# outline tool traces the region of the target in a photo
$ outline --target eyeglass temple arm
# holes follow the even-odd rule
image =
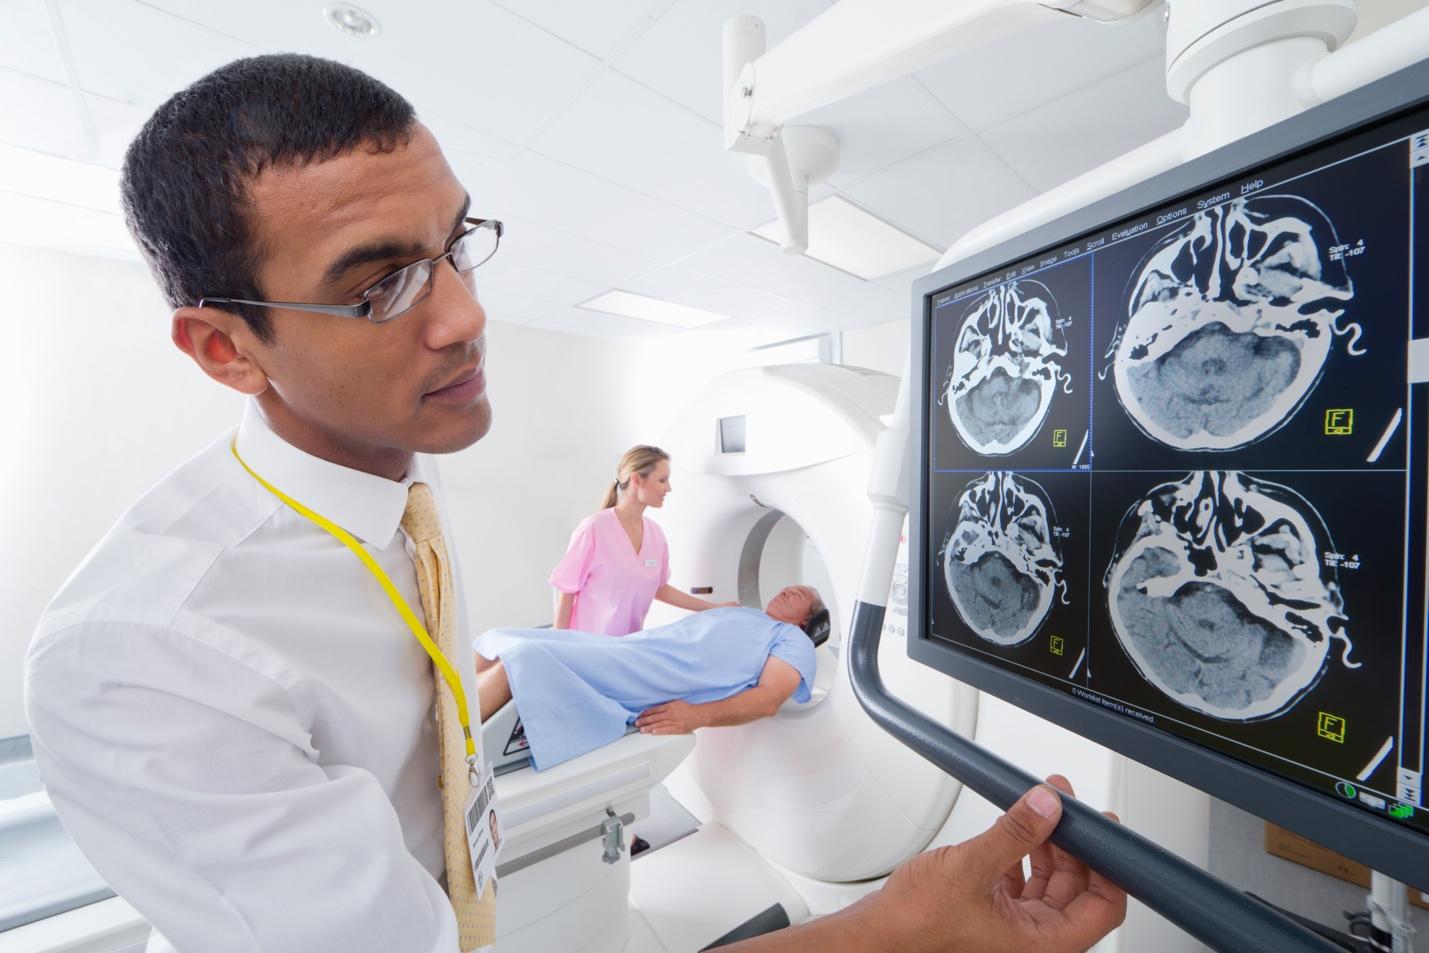
[[[199,300],[198,307],[202,308],[209,305],[236,304],[274,308],[283,308],[359,318],[366,318],[371,305],[367,302],[351,305],[327,305],[293,302],[263,301],[217,297],[206,297]]]

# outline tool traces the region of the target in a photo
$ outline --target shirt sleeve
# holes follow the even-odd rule
[[[584,587],[595,559],[596,539],[593,519],[587,519],[580,524],[572,535],[566,553],[551,572],[548,583],[558,590],[567,593],[579,593]]]
[[[796,669],[800,676],[800,683],[793,696],[795,701],[801,703],[808,702],[812,696],[811,690],[815,679],[817,668],[815,648],[811,639],[799,628],[789,623],[779,623],[780,633],[770,651],[770,655],[787,663]]]
[[[128,623],[85,623],[47,636],[31,650],[26,675],[26,703],[34,750],[53,804],[68,831],[100,874],[177,949],[224,953],[310,953],[314,950],[384,953],[394,950],[458,953],[455,919],[442,887],[406,848],[396,813],[378,781],[363,768],[321,763],[299,700],[275,672],[266,672],[224,647],[157,625]]]

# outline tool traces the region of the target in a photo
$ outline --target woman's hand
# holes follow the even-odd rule
[[[635,724],[642,733],[653,734],[689,734],[697,728],[708,726],[702,714],[702,706],[676,700],[651,707],[640,714],[637,718]]]
[[[714,608],[741,607],[741,603],[737,601],[728,601],[726,602],[718,603],[711,606]]]

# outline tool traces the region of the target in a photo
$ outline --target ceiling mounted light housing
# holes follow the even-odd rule
[[[323,14],[330,24],[346,35],[363,39],[377,36],[380,32],[380,27],[375,17],[366,11],[354,5],[345,3],[329,4],[323,8]]]
[[[808,212],[808,245],[805,255],[866,280],[871,280],[921,265],[931,264],[940,257],[939,251],[868,212],[839,195],[832,195],[810,205]],[[779,244],[782,235],[780,222],[776,219],[754,229],[753,234]]]
[[[695,328],[726,320],[730,316],[619,290],[612,290],[579,305],[583,309],[685,328]]]

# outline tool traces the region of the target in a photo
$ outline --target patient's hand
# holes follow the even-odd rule
[[[637,718],[635,724],[642,733],[655,734],[689,734],[697,728],[709,726],[703,715],[703,706],[676,700],[651,707],[640,714]]]

